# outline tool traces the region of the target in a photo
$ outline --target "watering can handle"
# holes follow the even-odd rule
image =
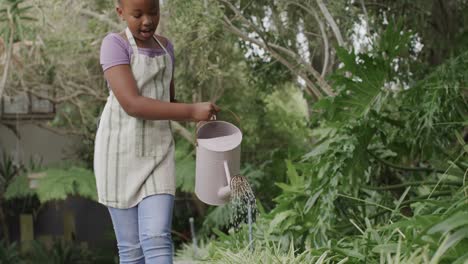
[[[198,146],[197,137],[198,131],[201,126],[206,123],[210,121],[199,121],[196,125],[196,127],[194,135],[194,140],[195,146]],[[212,115],[211,119],[209,119],[213,121],[216,120],[216,115]]]
[[[223,108],[223,111],[228,111],[234,118],[237,122],[239,129],[241,128],[241,121],[238,115],[236,114],[231,110],[227,108]]]
[[[196,127],[194,136],[194,140],[195,146],[198,146],[197,137],[198,131],[201,126],[208,122],[217,120],[217,118],[216,113],[214,116],[213,114],[210,120],[211,121],[201,121],[196,124]],[[241,122],[239,116],[232,111],[226,108],[223,108],[223,111],[227,111],[230,112],[237,122],[238,124],[239,130],[241,127]]]

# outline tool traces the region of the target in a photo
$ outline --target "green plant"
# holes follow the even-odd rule
[[[245,245],[229,247],[220,247],[217,243],[203,244],[197,250],[195,255],[192,245],[185,245],[183,249],[179,251],[177,255],[179,259],[194,258],[201,263],[207,262],[213,263],[248,264],[255,264],[259,263],[278,264],[287,263],[296,264],[315,264],[348,263],[349,258],[336,254],[329,250],[310,250],[300,251],[295,248],[293,241],[285,251],[282,246],[273,241],[264,238],[256,241],[251,245]]]
[[[180,140],[182,141],[177,141],[175,154],[176,168],[177,177],[176,178],[176,185],[179,190],[183,192],[189,193],[193,193],[195,188],[195,162],[194,151],[192,145],[188,141],[184,141]]]
[[[301,252],[297,252],[292,243],[287,251],[282,250],[282,246],[275,245],[275,243],[262,242],[255,245],[253,251],[249,246],[239,251],[235,251],[228,249],[218,249],[210,260],[211,263],[236,263],[240,264],[247,263],[251,264],[258,263],[276,263],[280,264],[284,263],[297,264],[315,264],[338,263],[346,263],[347,258],[340,259],[334,256],[329,256],[329,252],[325,252],[318,256],[312,254],[310,250],[306,250]]]
[[[70,242],[66,242],[58,240],[55,240],[50,248],[44,244],[36,241],[32,243],[32,248],[26,257],[30,261],[27,263],[36,264],[82,264],[95,263],[93,255],[90,251],[83,247]]]
[[[42,203],[52,200],[65,200],[68,196],[75,195],[81,196],[92,200],[97,201],[97,193],[94,174],[92,171],[81,167],[71,166],[71,167],[62,169],[58,168],[51,168],[44,171],[45,175],[46,176],[39,181],[39,186],[37,190],[37,195]]]
[[[197,247],[195,248],[193,244],[188,244],[186,243],[181,245],[181,247],[176,251],[175,258],[176,261],[180,260],[181,261],[191,261],[195,260],[196,261],[207,261],[209,256],[209,250],[210,246],[206,241],[202,240],[197,242]]]
[[[0,241],[0,263],[3,264],[17,263],[20,264],[24,262],[20,259],[19,249],[18,245],[16,243],[8,244],[8,243],[4,241]]]
[[[315,107],[320,113],[315,116],[315,124],[312,132],[315,140],[311,151],[298,161],[287,162],[287,180],[283,183],[276,183],[282,192],[275,200],[276,206],[271,212],[261,215],[255,227],[255,239],[273,241],[285,253],[292,242],[301,253],[313,249],[323,252],[327,251],[338,260],[347,259],[348,263],[410,262],[420,260],[435,263],[459,262],[466,258],[462,248],[466,247],[466,224],[460,212],[466,210],[467,193],[466,189],[467,157],[466,144],[458,131],[462,130],[468,107],[466,99],[466,61],[468,53],[463,53],[434,70],[430,75],[418,82],[413,80],[409,89],[388,89],[387,84],[396,80],[410,81],[409,75],[402,75],[390,66],[396,57],[400,60],[409,54],[407,43],[411,37],[399,26],[390,25],[382,35],[372,54],[357,54],[340,49],[339,55],[345,64],[334,79],[335,84],[340,93],[336,98],[328,98],[318,102]],[[220,242],[214,245],[222,250],[230,250],[235,254],[242,252],[242,246],[246,247],[245,230],[237,234],[223,235],[218,233]]]
[[[0,164],[0,193],[4,193],[7,189],[8,185],[12,180],[19,172],[19,167],[15,165],[13,161],[13,157],[10,155],[4,150],[2,150]]]
[[[12,156],[6,153],[6,151],[2,150],[0,165],[0,224],[2,229],[2,233],[7,243],[10,241],[9,234],[10,231],[6,221],[7,221],[7,216],[4,204],[5,194],[7,190],[15,179],[19,172],[19,167],[14,165]]]
[[[43,203],[53,200],[64,200],[69,196],[76,195],[93,200],[97,201],[97,193],[94,175],[95,174],[91,171],[80,166],[72,164],[63,164],[65,165],[46,168],[36,171],[36,173],[41,173],[45,176],[38,180],[38,185],[37,189],[33,190],[29,187],[29,181],[26,174],[23,174],[15,178],[5,195],[7,199],[21,198],[36,194],[42,204]]]

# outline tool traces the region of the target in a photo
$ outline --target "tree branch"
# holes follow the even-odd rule
[[[314,11],[313,11],[315,19],[319,25],[319,26],[322,36],[324,47],[324,60],[322,70],[321,77],[324,78],[327,72],[330,57],[329,50],[329,44],[327,35],[325,29],[324,23],[319,19],[318,14]]]
[[[369,24],[369,18],[367,10],[365,5],[364,0],[360,0],[361,5],[363,10],[366,22],[368,26],[367,27],[367,33],[370,37]]]
[[[331,27],[333,32],[334,32],[336,38],[339,46],[344,46],[344,43],[343,38],[339,29],[334,19],[330,13],[328,9],[322,0],[316,0],[319,7],[321,11],[328,23]]]
[[[322,72],[319,81],[322,80],[325,76],[327,71],[329,60],[329,44],[328,39],[325,28],[324,23],[320,20],[318,15],[316,11],[312,9],[308,8],[302,4],[297,2],[291,2],[289,3],[297,6],[314,17],[318,24],[321,32],[321,36],[323,40],[324,44],[324,62],[322,68]],[[330,93],[326,93],[329,95],[334,95],[334,94],[329,86],[327,84],[327,91],[328,89]]]
[[[321,89],[329,96],[335,96],[335,93],[334,93],[329,85],[318,72],[317,70],[316,70],[299,55],[295,53],[289,49],[286,48],[275,44],[268,44],[273,48],[280,50],[288,54],[295,59],[298,64],[305,66],[308,71],[312,74],[317,81]],[[270,52],[272,51],[270,48]]]
[[[3,96],[3,93],[5,89],[8,77],[9,70],[11,58],[12,56],[13,50],[14,32],[15,32],[13,23],[13,19],[11,15],[9,7],[7,8],[7,12],[9,23],[9,35],[8,46],[6,49],[6,54],[5,65],[3,71],[2,79],[0,83],[0,100]]]
[[[50,131],[57,134],[67,136],[69,135],[84,136],[84,133],[78,130],[70,129],[66,129],[53,127],[42,122],[38,122],[34,121],[32,124]]]
[[[279,61],[284,65],[292,72],[300,77],[305,81],[307,85],[306,90],[310,95],[314,96],[319,99],[323,97],[322,93],[317,89],[312,81],[308,77],[308,76],[301,71],[297,71],[297,67],[291,64],[288,60],[281,56],[281,55],[265,45],[265,44],[255,39],[248,37],[248,35],[233,25],[228,18],[224,15],[224,20],[226,28],[230,31],[246,41],[251,42],[255,44],[269,52],[273,57]]]
[[[74,93],[67,96],[57,98],[53,98],[49,96],[42,95],[37,93],[33,90],[27,90],[29,93],[40,99],[48,100],[49,101],[55,104],[58,104],[72,100],[72,99],[81,95],[86,94],[82,91],[77,91]]]
[[[114,20],[109,19],[106,15],[97,13],[93,11],[83,8],[79,10],[79,13],[86,16],[97,19],[98,20],[107,24],[113,28],[117,30],[120,30],[122,27],[122,25],[113,21]]]
[[[192,133],[178,122],[172,121],[171,120],[172,127],[175,132],[176,132],[193,145],[195,146],[195,142],[194,138],[193,133]]]
[[[225,16],[224,17],[225,25],[228,25],[232,30],[231,31],[243,39],[250,42],[254,43],[269,52],[274,57],[294,73],[298,75],[305,80],[307,84],[311,86],[309,93],[321,98],[323,96],[313,84],[311,80],[302,73],[300,74],[296,72],[296,67],[292,66],[288,59],[280,55],[276,50],[283,52],[294,59],[298,65],[304,66],[309,73],[316,79],[319,86],[328,96],[333,96],[335,95],[328,83],[323,78],[305,59],[295,52],[282,46],[269,42],[263,37],[263,33],[259,28],[246,18],[243,15],[240,10],[239,10],[229,2],[225,0],[219,0],[227,5],[236,15],[238,17],[258,34],[262,41],[261,42],[250,37],[240,29],[233,25],[231,21]]]

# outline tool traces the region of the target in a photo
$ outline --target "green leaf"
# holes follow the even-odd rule
[[[291,185],[296,185],[304,181],[301,179],[303,178],[299,177],[299,176],[296,169],[290,160],[288,160],[286,161],[287,167],[287,176],[291,183]]]
[[[343,248],[333,248],[333,250],[342,254],[345,256],[346,256],[359,259],[359,260],[363,261],[365,260],[365,256],[357,251],[355,250],[351,250]]]
[[[375,246],[372,250],[375,253],[382,254],[380,253],[385,253],[385,254],[389,253],[393,253],[397,252],[398,247],[398,243],[390,243],[388,244],[384,244]]]
[[[203,220],[203,225],[206,226],[218,228],[222,228],[228,226],[231,222],[231,218],[232,210],[229,205],[229,204],[221,206],[218,206],[212,209],[205,217],[204,222]]]
[[[439,262],[439,261],[447,250],[455,246],[457,243],[466,238],[468,238],[468,227],[466,227],[459,230],[454,233],[447,236],[446,238],[439,247],[431,260],[430,264],[440,263]]]
[[[309,159],[323,154],[327,151],[329,150],[329,146],[332,141],[333,140],[326,140],[322,142],[314,147],[313,150],[303,156],[303,161],[305,161]]]
[[[29,181],[27,177],[27,174],[23,174],[14,178],[10,184],[9,185],[4,195],[7,200],[18,198],[23,198],[31,196],[35,194],[36,192],[29,187]]]
[[[301,193],[302,189],[299,188],[299,186],[291,185],[283,183],[275,183],[275,185],[282,189],[284,192],[295,193]]]
[[[175,159],[176,161],[176,184],[177,188],[184,192],[190,193],[194,192],[195,184],[195,159],[193,155],[193,151],[190,146],[186,142],[185,144],[181,142],[181,143],[176,145]]]
[[[468,260],[468,253],[465,254],[460,257],[454,262],[451,264],[467,264]]]
[[[312,207],[316,202],[320,195],[323,191],[323,189],[318,190],[313,196],[308,199],[304,207],[304,212],[307,214]]]
[[[445,233],[450,232],[462,226],[468,225],[468,212],[459,212],[454,215],[450,217],[442,222],[437,224],[428,230],[428,234],[433,234],[439,232]]]
[[[21,16],[21,20],[28,21],[38,21],[38,19],[34,18],[35,17],[25,16]]]
[[[213,233],[219,236],[221,240],[222,239],[223,241],[223,239],[225,240],[229,239],[229,235],[226,234],[219,230],[220,229],[215,228],[211,230],[213,231]]]
[[[97,192],[95,178],[93,172],[84,168],[71,166],[73,167],[62,169],[49,169],[45,171],[46,176],[40,179],[37,191],[38,198],[43,203],[53,200],[65,200],[70,195],[78,195],[93,200],[97,201]]]
[[[275,216],[269,225],[269,229],[268,233],[272,233],[275,231],[280,231],[279,228],[279,227],[284,220],[288,217],[292,216],[292,215],[296,214],[295,211],[291,210],[286,210],[275,215]]]

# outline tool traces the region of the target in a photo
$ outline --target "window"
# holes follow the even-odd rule
[[[55,105],[48,100],[39,98],[29,93],[20,93],[10,97],[4,95],[0,102],[0,119],[5,120],[13,120],[17,119],[24,120],[36,120],[53,119],[55,115]]]

